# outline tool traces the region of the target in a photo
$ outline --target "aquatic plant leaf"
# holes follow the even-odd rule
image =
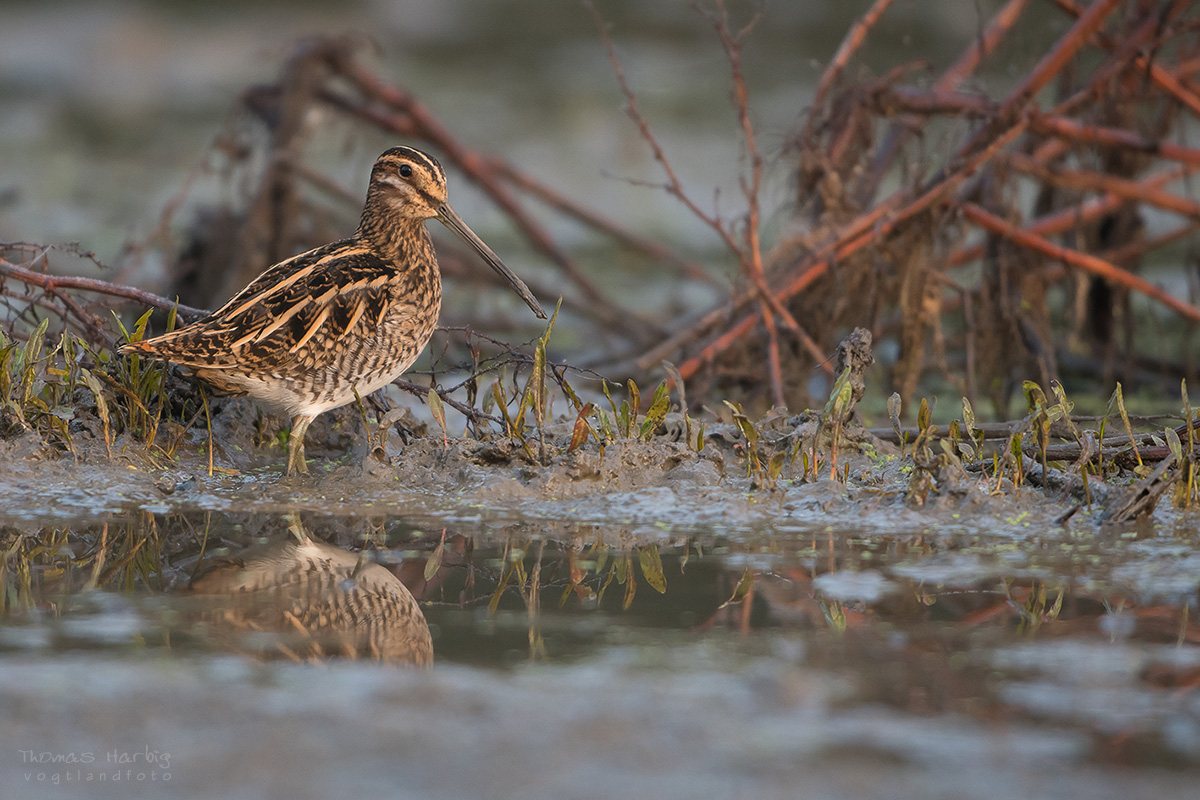
[[[631,377],[627,382],[629,413],[628,421],[626,421],[624,435],[631,438],[633,428],[637,423],[638,415],[640,411],[640,389]]]
[[[1182,464],[1184,459],[1183,456],[1182,444],[1177,432],[1171,427],[1164,428],[1164,434],[1167,445],[1171,451],[1175,459],[1177,464]]]
[[[1044,392],[1038,383],[1030,380],[1024,380],[1022,386],[1023,392],[1025,396],[1029,413],[1034,414],[1041,413],[1046,409],[1047,403],[1046,397]]]
[[[614,579],[616,572],[616,566],[615,563],[609,569],[606,579],[597,593],[597,604],[602,603],[605,592]]]
[[[1183,403],[1182,409],[1187,432],[1188,444],[1188,451],[1189,455],[1194,455],[1194,448],[1195,440],[1193,422],[1193,413],[1186,385],[1186,379],[1181,379],[1181,395]],[[0,380],[2,380],[3,374],[3,368],[0,364]],[[4,393],[0,390],[0,397]]]
[[[1133,434],[1132,428],[1124,402],[1122,385],[1118,380],[1110,404],[1115,403],[1123,423],[1127,434],[1130,438],[1130,443],[1136,459],[1138,463],[1138,467],[1135,472],[1144,466],[1141,459],[1136,439]]]
[[[747,440],[746,450],[747,454],[747,476],[752,478],[761,477],[762,468],[758,453],[758,433],[752,422],[745,414],[740,404],[732,403],[726,400],[725,405],[730,409],[735,424]]]
[[[618,408],[613,398],[608,387],[608,379],[601,379],[601,386],[604,394],[610,405],[610,406],[614,420],[619,419]]]
[[[565,378],[565,374],[561,374],[556,371],[555,373],[557,381],[563,392],[576,410],[580,409],[584,404],[573,388]]]
[[[601,432],[604,436],[606,441],[611,442],[615,442],[617,438],[614,422],[610,418],[607,412],[602,409],[597,409],[598,418],[600,426]]]
[[[0,403],[8,402],[12,388],[12,373],[17,347],[16,341],[8,339],[0,330]]]
[[[111,443],[110,416],[108,404],[104,396],[100,382],[91,371],[85,368],[80,368],[80,377],[88,388],[93,394],[96,402],[99,415],[101,419],[107,453],[111,458]]]
[[[530,389],[531,378],[521,396],[516,413],[514,414],[513,423],[514,430],[523,444],[525,441],[524,433],[525,425],[525,416],[531,404],[532,400]]]
[[[580,564],[577,551],[573,549],[569,551],[569,570],[571,586],[576,586],[580,584],[586,576],[586,572]]]
[[[629,574],[629,579],[625,583],[625,593],[622,605],[623,610],[629,610],[637,590],[637,581]],[[628,571],[632,572],[632,567],[630,566]]]
[[[968,434],[973,438],[977,429],[975,416],[969,399],[964,396],[962,399],[962,417],[965,428]]]
[[[595,561],[594,571],[597,575],[603,570],[608,561],[610,553],[610,549],[607,545],[597,544],[592,550]]]
[[[431,554],[426,562],[423,575],[426,582],[432,580],[441,566],[444,556],[444,533],[443,539]]]
[[[571,452],[577,449],[587,441],[591,429],[587,419],[594,409],[594,407],[591,403],[587,403],[580,408],[574,426],[573,433],[568,447],[566,452]]]
[[[630,405],[629,400],[622,400],[617,418],[617,423],[618,431],[622,437],[626,438],[630,437],[632,423]]]
[[[684,420],[685,432],[685,441],[691,448],[693,440],[693,421],[689,413],[686,395],[686,385],[681,375],[675,365],[664,359],[661,363],[671,383],[673,383],[678,393],[681,414]]]
[[[768,464],[768,478],[772,485],[776,483],[783,470],[787,456],[787,450],[780,450],[773,453]]]
[[[756,572],[748,567],[745,568],[741,577],[731,596],[717,608],[722,609],[732,604],[741,602],[746,598],[754,584]]]
[[[642,572],[648,584],[661,594],[666,592],[666,581],[659,551],[657,545],[648,545],[639,549],[639,561]]]
[[[514,439],[517,435],[514,423],[511,417],[503,395],[503,390],[498,379],[492,386],[492,392],[497,410],[499,410],[506,426],[506,435]]]
[[[546,356],[544,342],[539,341],[535,349],[534,366],[529,380],[530,394],[530,402],[534,415],[535,421],[539,428],[544,423],[547,399],[545,380],[546,364]]]
[[[495,616],[505,587],[505,583],[498,585],[491,598],[488,605],[488,610],[489,616]],[[506,571],[505,575],[509,575],[509,571]]]
[[[1051,380],[1050,384],[1052,392],[1056,401],[1056,410],[1054,420],[1062,419],[1066,421],[1074,432],[1075,427],[1070,416],[1074,408],[1074,403],[1069,400],[1066,395],[1063,387],[1059,381],[1055,380]]]
[[[443,432],[444,445],[448,445],[448,432],[445,408],[440,396],[435,388],[431,387],[428,392],[428,403],[431,414]]]
[[[667,381],[663,380],[656,388],[651,403],[639,432],[639,438],[648,442],[654,432],[663,421],[670,408],[670,400]]]
[[[20,404],[24,406],[29,405],[31,396],[35,394],[34,388],[36,381],[36,365],[40,358],[49,321],[48,317],[43,319],[27,340],[21,356],[21,381]]]
[[[540,432],[542,432],[548,411],[549,399],[546,384],[547,358],[547,347],[549,338],[553,330],[561,303],[560,298],[543,334],[535,348],[533,369],[528,382],[527,389],[534,414],[534,418]]]
[[[853,387],[851,383],[852,368],[848,365],[839,376],[832,389],[824,410],[824,415],[828,424],[834,422],[844,422],[851,404],[853,392]]]
[[[729,408],[732,413],[732,418],[735,425],[751,445],[757,443],[757,432],[752,423],[745,414],[740,404],[724,400],[724,404]]]
[[[819,603],[830,629],[837,634],[844,634],[847,628],[847,621],[843,604],[841,601],[827,601],[822,598]]]

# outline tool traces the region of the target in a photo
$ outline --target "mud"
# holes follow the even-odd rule
[[[929,476],[921,494],[912,493],[911,459],[901,459],[897,448],[853,427],[845,431],[836,469],[846,482],[830,479],[828,465],[806,480],[799,459],[787,464],[773,483],[748,466],[745,441],[733,425],[709,424],[703,449],[698,452],[669,434],[681,422],[669,415],[663,430],[648,441],[628,437],[602,448],[593,440],[569,452],[572,419],[548,425],[544,439],[530,437],[528,451],[516,440],[494,434],[482,440],[442,436],[439,429],[408,419],[412,430],[383,432],[372,422],[369,434],[360,411],[350,406],[321,416],[308,431],[309,476],[284,477],[286,458],[279,422],[247,400],[235,398],[212,402],[213,473],[209,475],[208,434],[202,421],[187,431],[174,459],[152,456],[145,448],[118,437],[108,452],[86,409],[77,410],[71,453],[56,452],[30,431],[0,441],[0,494],[24,500],[9,508],[9,514],[64,517],[130,511],[311,511],[333,514],[422,513],[496,519],[528,518],[623,525],[666,525],[757,530],[774,525],[864,524],[897,530],[954,524],[960,514],[970,514],[976,523],[1032,513],[1044,522],[1060,514],[1072,500],[1061,492],[1049,494],[951,468]],[[811,441],[818,420],[803,416],[777,420],[764,427],[760,458],[794,447],[797,439]]]

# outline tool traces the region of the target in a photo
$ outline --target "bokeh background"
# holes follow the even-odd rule
[[[629,118],[591,13],[582,2],[555,0],[360,0],[349,2],[200,2],[4,0],[0,19],[0,241],[77,242],[118,267],[124,245],[154,229],[161,213],[205,154],[244,89],[274,79],[299,40],[313,34],[360,33],[374,43],[373,68],[415,94],[467,145],[499,155],[565,193],[603,211],[635,231],[686,248],[734,278],[736,269],[713,234],[663,191],[635,182],[661,183],[661,175]],[[728,102],[730,70],[710,26],[686,1],[597,0],[595,9],[607,23],[640,104],[689,190],[733,217],[740,208],[736,178],[741,165],[737,122]],[[790,166],[784,154],[786,138],[809,102],[815,82],[850,24],[868,8],[869,2],[768,2],[743,48],[759,145],[772,164],[772,225],[785,221]],[[878,75],[905,61],[927,60],[934,75],[958,54],[1000,4],[994,0],[899,0],[872,34],[854,67]],[[362,192],[371,161],[391,141],[366,141],[331,122],[323,166],[347,189]],[[976,78],[994,90],[1018,75],[1065,24],[1064,14],[1046,13],[1045,42],[1017,36]],[[507,237],[506,222],[461,183],[450,187],[456,207],[485,238]],[[586,249],[590,233],[550,220],[566,244]],[[728,4],[735,22],[747,22],[761,5],[737,0]],[[188,196],[188,202],[210,202],[222,188],[201,183]],[[599,253],[588,266],[599,271],[617,267]],[[153,284],[152,264],[139,281]]]

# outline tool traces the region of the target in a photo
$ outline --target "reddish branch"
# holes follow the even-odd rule
[[[1116,194],[1107,194],[1076,206],[1063,209],[1033,220],[1023,227],[1031,233],[1045,236],[1063,232],[1087,223],[1091,223],[1114,211],[1129,200]],[[1189,174],[1189,169],[1176,167],[1162,173],[1144,178],[1141,184],[1148,189],[1158,189]],[[948,266],[957,267],[983,258],[985,246],[981,243],[959,249],[952,254],[947,261]]]
[[[1200,149],[1187,147],[1169,142],[1150,139],[1130,131],[1081,123],[1075,120],[1060,117],[1035,115],[1031,121],[1031,127],[1035,130],[1070,140],[1126,149],[1194,166],[1200,166]]]
[[[1200,217],[1200,203],[1162,190],[1140,181],[1122,178],[1109,174],[1041,165],[1030,158],[1017,153],[1008,153],[1003,156],[1004,160],[1017,171],[1035,177],[1042,182],[1073,190],[1103,192],[1127,200],[1138,201],[1193,218]]]
[[[642,252],[658,264],[673,269],[690,279],[716,286],[718,283],[708,271],[664,245],[621,227],[608,217],[573,200],[500,159],[492,158],[487,164],[500,177],[558,211],[606,235],[635,251]]]
[[[26,284],[40,288],[44,291],[65,298],[69,296],[60,290],[84,291],[104,296],[123,298],[139,304],[167,311],[175,309],[184,320],[197,319],[209,312],[184,305],[152,293],[132,287],[115,284],[100,280],[81,277],[59,276],[50,275],[25,268],[0,258],[0,276],[13,278]]]
[[[1139,56],[1139,48],[1164,32],[1164,24],[1185,6],[1174,2],[1156,15],[1141,20],[1117,45],[1086,87],[1056,106],[1051,115],[1039,115],[1031,102],[1098,31],[1120,0],[1099,0],[1082,12],[1073,26],[992,113],[951,159],[913,194],[903,189],[841,227],[830,241],[813,249],[772,291],[781,306],[828,274],[831,266],[883,241],[921,213],[964,202],[978,187],[972,177],[999,155],[1045,182],[1108,193],[1101,201],[1092,203],[1089,212],[1098,216],[1128,201],[1145,202],[1192,216],[1200,215],[1200,204],[1159,189],[1164,181],[1134,181],[1106,175],[1048,167],[1038,161],[1058,157],[1063,147],[1043,150],[1037,160],[1012,151],[1017,140],[1032,131],[1089,143],[1130,148],[1177,160],[1190,167],[1200,154],[1189,148],[1081,125],[1061,116],[1101,93],[1107,81]],[[1034,234],[992,217],[984,224],[976,206],[967,218],[994,233],[998,222],[1014,241],[1126,285],[1164,302],[1189,317],[1196,309],[1185,303],[1167,301],[1159,289],[1095,257],[1061,248]],[[740,316],[706,345],[680,365],[679,372],[686,379],[745,336],[762,316],[761,311]],[[655,362],[721,324],[731,311],[743,308],[749,296],[739,296],[726,309],[717,309],[641,357],[639,365]],[[1013,24],[1024,3],[1010,3],[988,29],[993,33],[972,50],[982,54]],[[953,71],[925,98],[943,102],[926,104],[930,113],[956,105],[963,108],[963,99],[942,94],[962,77]],[[1079,224],[1079,213],[1063,212],[1053,224]],[[960,262],[982,253],[974,247],[955,258]],[[972,103],[972,112],[984,113],[986,104]],[[889,145],[886,141],[879,154],[886,164]],[[1050,228],[1047,220],[1038,224]]]
[[[866,37],[867,32],[876,24],[894,0],[877,0],[870,9],[852,25],[821,77],[814,92],[812,108],[816,109],[823,107],[831,90],[840,78],[853,54],[858,51]],[[815,115],[809,115],[809,121],[815,120]]]
[[[1139,54],[1134,58],[1138,69],[1147,70],[1153,82],[1171,95],[1195,114],[1200,115],[1200,96],[1183,84],[1178,75],[1153,62],[1148,61],[1143,55]],[[1110,52],[1116,50],[1118,45],[1112,38],[1102,32],[1096,32],[1095,42],[1102,48]],[[1080,5],[1072,0],[1054,0],[1057,4],[1069,13],[1077,17],[1081,16],[1084,12]],[[1186,7],[1186,3],[1175,2],[1168,6],[1164,17],[1174,16]],[[1182,74],[1186,74],[1191,70],[1185,68]]]
[[[1057,245],[1041,237],[1015,226],[974,204],[968,203],[962,206],[963,213],[967,218],[994,233],[999,234],[1012,241],[1070,265],[1083,269],[1145,295],[1169,307],[1186,318],[1200,322],[1200,309],[1180,300],[1145,280],[1098,257]]]
[[[1010,0],[993,18],[983,32],[960,57],[932,86],[933,93],[942,94],[957,89],[961,82],[971,75],[982,62],[994,49],[1017,21],[1029,0]],[[921,124],[923,117],[916,115],[908,115],[890,126],[883,142],[874,157],[870,176],[858,193],[859,202],[864,205],[874,197],[879,182],[893,163],[903,144]]]

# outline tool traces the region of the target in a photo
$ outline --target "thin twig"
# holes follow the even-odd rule
[[[1009,223],[973,203],[963,204],[963,214],[976,223],[1017,243],[1073,266],[1093,273],[1108,280],[1143,294],[1167,306],[1188,319],[1200,321],[1200,308],[1184,302],[1138,276],[1133,274],[1095,256],[1058,245]]]
[[[197,319],[204,316],[209,312],[179,303],[149,292],[132,287],[89,278],[68,276],[53,276],[29,270],[0,258],[0,274],[9,276],[26,283],[38,286],[48,292],[60,289],[69,289],[85,291],[112,297],[118,297],[163,310],[168,311],[174,308],[184,319]]]

